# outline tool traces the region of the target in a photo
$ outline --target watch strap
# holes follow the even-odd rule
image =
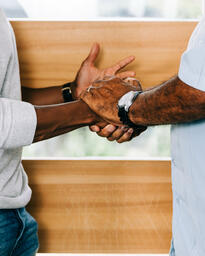
[[[120,119],[120,120],[123,124],[124,125],[128,126],[128,127],[136,129],[137,128],[139,128],[139,126],[135,125],[129,118],[128,113],[129,112],[125,111],[124,107],[119,107],[118,105],[118,115]]]
[[[67,83],[63,85],[62,88],[62,95],[65,103],[66,102],[70,102],[74,100],[72,96],[71,87],[72,83]]]
[[[125,125],[131,128],[135,129],[139,128],[139,125],[134,124],[129,118],[129,117],[128,113],[131,106],[140,93],[142,93],[142,91],[132,91],[128,93],[127,94],[127,95],[121,96],[123,97],[119,100],[118,107],[118,115],[120,119],[121,123],[122,121],[123,125]],[[122,99],[125,99],[126,97],[128,95],[133,97],[130,99],[129,97],[128,102],[127,102]]]

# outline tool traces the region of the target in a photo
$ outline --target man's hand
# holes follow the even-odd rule
[[[103,123],[101,122],[97,124],[90,126],[90,130],[93,132],[95,132],[99,135],[98,136],[106,138],[110,141],[117,141],[118,143],[122,143],[127,142],[138,136],[148,128],[146,127],[139,127],[138,129],[132,130],[134,129],[121,126],[123,127],[118,127],[111,124]],[[135,86],[138,91],[142,91],[142,88],[140,82],[134,78],[130,77],[127,78],[123,80]]]
[[[119,73],[118,72],[132,62],[135,58],[134,56],[131,56],[124,59],[120,61],[116,64],[108,68],[100,70],[95,66],[95,62],[99,54],[100,48],[99,44],[95,43],[92,47],[90,52],[88,56],[83,62],[76,76],[75,80],[72,84],[71,88],[73,97],[74,99],[78,99],[81,93],[85,90],[96,80],[100,80],[107,76],[113,76],[115,75],[120,78],[125,79],[123,78],[131,77],[135,76],[135,72],[131,71],[127,71]]]
[[[107,80],[102,80],[94,82],[86,91],[81,94],[81,99],[98,115],[108,122],[118,126],[123,126],[118,116],[118,109],[117,105],[120,98],[125,94],[130,91],[137,91],[137,87],[119,78],[114,77],[113,79],[113,77]]]
[[[101,124],[103,123],[99,123],[96,125],[94,125],[90,127],[91,132],[95,132],[99,135],[98,136],[106,138],[110,141],[117,141],[118,143],[122,143],[127,142],[138,136],[148,128],[146,127],[141,127],[137,129],[133,130],[132,128],[121,127],[113,126],[115,125],[105,123],[105,125]]]

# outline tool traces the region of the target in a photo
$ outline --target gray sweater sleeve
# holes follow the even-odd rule
[[[16,148],[28,145],[30,145],[33,141],[35,133],[37,122],[36,112],[34,106],[29,103],[24,102],[5,98],[0,98],[0,149],[9,149]]]

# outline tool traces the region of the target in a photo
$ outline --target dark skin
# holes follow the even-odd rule
[[[96,123],[102,120],[94,113],[93,113],[85,103],[81,101],[75,101],[75,102],[63,104],[54,105],[46,106],[35,106],[37,117],[37,126],[35,135],[34,142],[40,141],[54,137],[88,125]],[[78,114],[72,114],[76,112]]]
[[[183,82],[176,76],[163,84],[145,92],[140,95],[138,99],[134,103],[130,110],[130,118],[134,123],[138,123],[144,125],[148,124],[150,125],[175,124],[191,122],[205,118],[205,93],[188,85]],[[137,109],[140,111],[136,114]]]
[[[51,87],[35,89],[24,87],[22,87],[22,95],[23,101],[29,102],[35,105],[41,106],[42,105],[48,105],[64,103],[64,99],[63,98],[61,88],[62,90],[62,86],[54,86],[56,87]]]
[[[96,114],[100,116],[107,122],[109,122],[117,126],[117,125],[121,126],[123,125],[120,120],[118,116],[118,110],[117,105],[118,101],[121,97],[123,95],[130,91],[136,91],[138,90],[136,86],[125,81],[119,78],[113,77],[115,78],[111,77],[105,80],[100,80],[95,82],[85,91],[81,94],[81,97],[84,102],[89,105],[89,106]]]
[[[123,128],[123,126],[118,126],[121,128],[115,129],[112,133],[108,131],[107,126],[105,128],[100,130],[97,134],[102,137],[106,137],[109,141],[113,141],[117,140],[118,143],[122,143],[126,141],[129,141],[133,138],[140,135],[143,132],[148,128],[144,126],[142,127],[138,127],[137,129],[127,128]],[[122,80],[135,88],[133,90],[142,91],[142,88],[140,83],[134,78],[127,78]],[[93,129],[95,129],[96,125],[94,125],[90,127],[91,131]],[[104,108],[107,102],[104,102]],[[127,129],[127,132],[123,132],[126,130]],[[117,127],[115,126],[114,126],[112,127]],[[126,136],[126,140],[125,139]]]
[[[190,86],[184,83],[183,83],[177,76],[160,85],[146,91],[140,94],[130,108],[129,113],[129,117],[132,122],[138,125],[150,126],[152,125],[175,124],[190,122],[205,118],[205,93]],[[118,78],[115,78],[110,80],[105,80],[94,83],[90,90],[84,92],[81,96],[84,101],[89,105],[91,109],[101,116],[105,120],[117,125],[122,125],[118,117],[117,102],[126,92],[133,90],[130,85]],[[106,97],[106,105],[102,104]]]
[[[133,130],[122,127],[118,128],[102,120],[88,108],[84,102],[78,101],[80,93],[87,88],[91,83],[97,79],[101,79],[106,76],[115,75],[123,79],[130,76],[134,76],[136,72],[130,71],[117,73],[134,60],[133,56],[128,57],[120,61],[116,64],[108,68],[101,70],[95,67],[94,63],[99,53],[99,45],[94,43],[89,55],[82,64],[71,87],[73,98],[77,101],[60,105],[59,104],[64,102],[62,95],[62,86],[51,87],[39,89],[34,89],[22,87],[22,96],[23,100],[32,103],[35,107],[37,115],[37,127],[34,142],[40,141],[60,135],[81,127],[95,124],[95,126],[91,126],[90,130],[98,132],[98,136],[106,137],[110,140],[120,140],[123,142],[130,140],[135,134],[133,134]],[[76,116],[72,114],[76,112]]]

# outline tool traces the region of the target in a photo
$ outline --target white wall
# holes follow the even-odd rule
[[[20,3],[28,14],[29,18],[46,19],[60,19],[69,19],[82,19],[91,17],[91,18],[96,16],[97,12],[97,0],[88,0],[84,1],[78,0],[51,0],[19,0]]]

